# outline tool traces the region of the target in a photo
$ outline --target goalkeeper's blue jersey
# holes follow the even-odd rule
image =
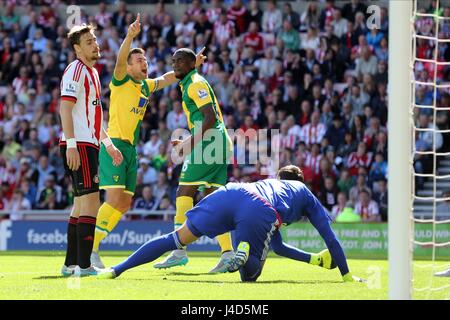
[[[247,190],[250,192],[258,195],[269,203],[278,213],[282,220],[283,224],[287,224],[287,225],[300,220],[304,216],[310,217],[313,216],[329,216],[325,209],[320,202],[307,187],[305,184],[299,181],[270,179],[266,179],[253,183],[243,183],[235,184],[237,188],[242,188]],[[228,184],[226,188],[230,188],[232,184]]]

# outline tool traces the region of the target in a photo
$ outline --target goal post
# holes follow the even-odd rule
[[[411,96],[412,20],[413,0],[406,1],[389,1],[389,67],[388,96],[389,113],[388,128],[389,140],[388,151],[389,155],[388,168],[389,175],[388,190],[389,203],[388,212],[388,233],[389,299],[412,299],[412,246],[411,242],[412,224],[411,218],[412,204],[412,165],[411,161],[412,147],[412,119],[410,106]]]

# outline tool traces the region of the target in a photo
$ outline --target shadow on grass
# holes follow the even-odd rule
[[[319,284],[323,284],[342,283],[342,281],[320,280],[276,280],[266,281],[246,282],[236,281],[206,280],[192,280],[172,279],[164,279],[166,280],[176,282],[180,282],[203,283],[214,283],[221,284],[219,283],[239,284],[243,284],[241,283],[254,285],[263,284],[293,284],[304,285]]]
[[[44,280],[61,279],[67,279],[71,277],[67,277],[60,275],[52,275],[50,276],[42,276],[33,278],[33,280]]]

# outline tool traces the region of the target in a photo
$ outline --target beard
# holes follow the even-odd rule
[[[93,54],[91,57],[91,59],[92,61],[96,61],[100,59],[101,57],[101,55],[99,51],[97,54]]]

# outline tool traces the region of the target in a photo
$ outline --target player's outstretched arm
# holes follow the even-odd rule
[[[67,160],[67,164],[70,170],[74,171],[78,170],[81,163],[80,156],[76,144],[73,121],[72,110],[76,102],[65,100],[61,100],[60,110],[61,122],[64,135],[66,139],[67,144],[66,155]]]
[[[172,71],[166,73],[160,77],[156,79],[154,79],[158,81],[158,89],[162,89],[175,83],[180,79],[175,78],[175,73]],[[196,54],[196,68],[200,67],[204,62],[206,60],[206,56],[203,55],[203,53],[206,48],[207,47],[203,47],[200,51],[200,52]]]
[[[307,263],[310,263],[312,254],[301,250],[287,244],[283,242],[281,234],[277,229],[273,234],[270,244],[275,254],[284,257],[295,260],[300,261]]]
[[[138,13],[135,21],[129,26],[127,34],[119,50],[119,51],[114,72],[114,76],[117,80],[121,80],[126,77],[127,69],[127,60],[130,49],[134,38],[139,34],[141,29],[140,20],[140,14]]]
[[[340,271],[344,282],[363,282],[363,280],[352,275],[349,269],[344,251],[336,235],[330,225],[330,219],[326,210],[315,196],[308,189],[309,197],[308,195],[307,216],[310,222],[316,229],[325,242],[330,254]]]

